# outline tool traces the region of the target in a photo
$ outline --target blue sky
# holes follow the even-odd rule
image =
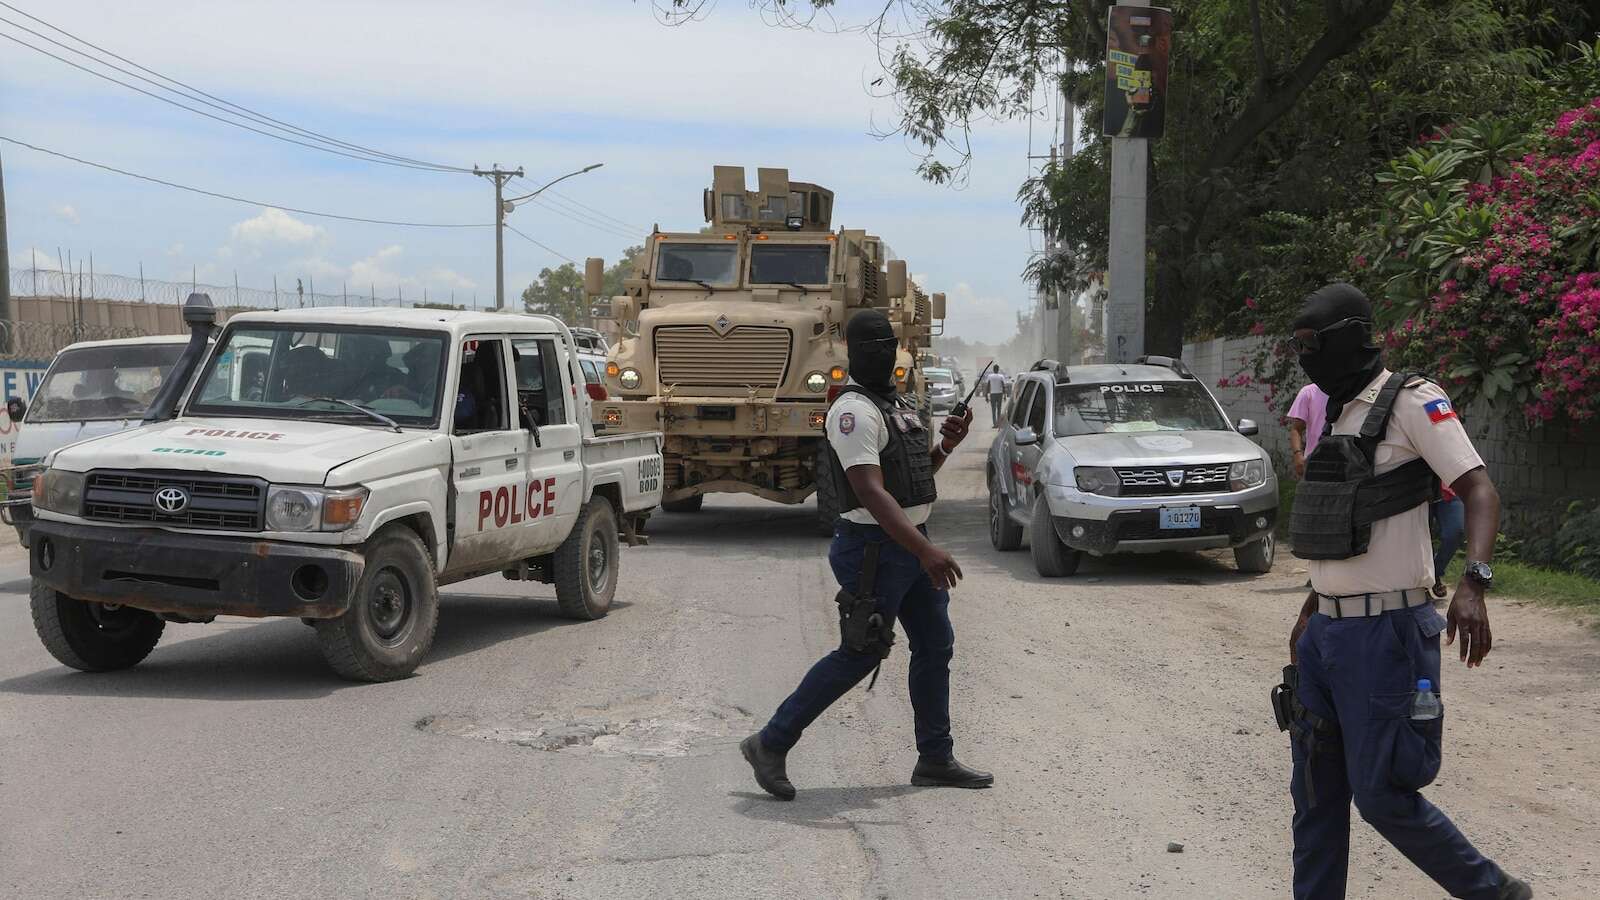
[[[1004,339],[1029,292],[1019,274],[1031,249],[1013,195],[1027,173],[1027,123],[993,125],[975,135],[976,161],[964,190],[927,185],[914,175],[915,157],[902,142],[872,137],[873,124],[892,121],[891,104],[870,96],[865,85],[879,74],[874,47],[865,37],[770,28],[743,3],[726,2],[704,21],[676,28],[663,27],[645,2],[254,2],[89,3],[78,0],[10,0],[14,5],[136,62],[284,121],[392,153],[453,164],[524,166],[523,193],[544,180],[598,161],[605,167],[561,184],[561,196],[643,229],[620,227],[589,212],[528,204],[514,211],[509,222],[568,257],[615,256],[657,222],[666,230],[700,227],[700,194],[716,164],[788,167],[795,179],[821,183],[837,191],[835,224],[883,234],[927,288],[950,294],[950,331],[975,339]],[[58,246],[80,259],[93,252],[96,271],[166,278],[264,286],[310,277],[319,291],[396,293],[491,301],[494,283],[492,230],[409,229],[319,219],[188,195],[3,145],[12,266],[25,267],[32,249],[53,264]],[[0,50],[0,134],[153,176],[281,205],[378,218],[443,222],[492,222],[492,189],[484,179],[372,165],[292,146],[178,111],[5,41]],[[505,260],[509,297],[558,258],[508,233]],[[865,8],[845,1],[842,19]]]

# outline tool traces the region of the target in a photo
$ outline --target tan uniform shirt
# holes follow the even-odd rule
[[[1367,553],[1344,560],[1308,560],[1313,589],[1323,594],[1344,595],[1429,587],[1434,581],[1428,506],[1423,504],[1401,514],[1374,522]],[[1446,486],[1452,484],[1467,472],[1484,465],[1444,392],[1436,385],[1426,382],[1399,391],[1387,430],[1375,452],[1375,474],[1382,474],[1421,456]],[[1345,407],[1331,432],[1335,434],[1357,434],[1390,371],[1386,371]]]

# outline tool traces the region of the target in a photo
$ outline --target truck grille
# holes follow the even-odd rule
[[[261,531],[267,483],[258,479],[161,472],[96,470],[89,473],[85,487],[84,506],[86,518],[105,521],[240,531]],[[188,505],[181,513],[169,514],[157,509],[154,498],[157,490],[174,486],[188,493]]]
[[[783,383],[791,354],[792,334],[788,328],[765,326],[736,326],[722,338],[708,325],[664,326],[654,330],[654,342],[659,382],[664,385],[701,385],[725,387],[776,387]]]
[[[1120,495],[1125,496],[1159,496],[1226,492],[1228,488],[1230,463],[1208,465],[1126,468],[1116,469],[1121,486]],[[1182,470],[1181,482],[1175,485],[1168,474]]]

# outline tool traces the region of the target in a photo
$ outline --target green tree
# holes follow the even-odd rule
[[[586,325],[589,319],[588,308],[583,291],[583,275],[574,264],[569,262],[553,269],[547,268],[541,270],[537,279],[523,291],[522,298],[525,310],[531,313],[551,315],[570,325]]]
[[[605,300],[623,293],[623,283],[626,278],[634,277],[636,268],[642,263],[645,248],[643,244],[627,247],[623,252],[622,257],[605,270],[603,284],[602,299]]]

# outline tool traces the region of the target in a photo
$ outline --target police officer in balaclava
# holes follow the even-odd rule
[[[1440,634],[1444,631],[1468,668],[1478,666],[1493,644],[1483,597],[1493,584],[1489,563],[1498,526],[1499,496],[1446,394],[1423,377],[1390,373],[1373,338],[1373,309],[1367,297],[1349,284],[1331,284],[1306,297],[1288,344],[1307,376],[1329,396],[1324,434],[1307,460],[1292,512],[1294,554],[1308,560],[1312,588],[1291,635],[1288,683],[1294,697],[1288,728],[1293,738],[1294,897],[1300,900],[1344,898],[1349,856],[1349,811],[1352,801],[1363,818],[1453,897],[1475,900],[1519,900],[1533,896],[1530,888],[1481,855],[1451,821],[1419,793],[1440,771],[1445,703],[1441,682]],[[1442,483],[1450,485],[1466,503],[1469,562],[1445,618],[1436,613],[1429,592],[1435,578],[1427,508]]]
[[[946,417],[937,440],[932,441],[917,412],[898,391],[895,374],[898,342],[888,318],[878,310],[864,310],[849,320],[846,329],[850,381],[832,404],[826,420],[827,466],[816,478],[831,479],[843,512],[835,524],[828,560],[839,583],[841,646],[816,662],[762,730],[740,743],[760,787],[781,800],[793,800],[796,790],[786,775],[786,756],[806,728],[834,702],[878,667],[894,642],[894,623],[900,621],[911,648],[909,684],[919,758],[910,778],[915,786],[988,787],[994,776],[964,766],[954,758],[949,715],[949,673],[954,637],[948,613],[949,590],[962,575],[953,557],[929,539],[926,525],[936,494],[933,475],[966,435],[972,415]]]

